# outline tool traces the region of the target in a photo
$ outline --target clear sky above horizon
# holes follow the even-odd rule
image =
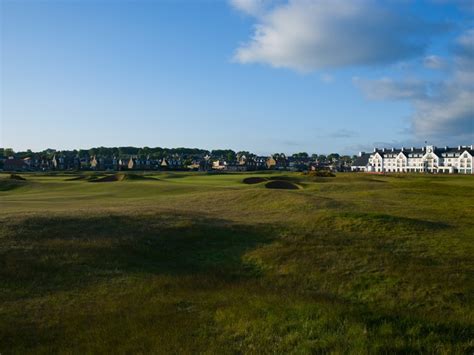
[[[209,149],[228,148],[266,154],[275,152],[344,153],[352,154],[378,146],[419,146],[426,141],[438,145],[474,144],[474,2],[442,0],[423,1],[259,0],[206,1],[98,0],[12,1],[1,0],[1,105],[0,146],[23,150],[90,148],[96,146],[196,147]]]

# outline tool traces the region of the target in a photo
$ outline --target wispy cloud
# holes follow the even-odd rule
[[[263,14],[274,1],[270,0],[230,0],[231,5],[236,9],[248,15],[253,16],[259,16]]]
[[[320,77],[321,81],[327,84],[334,82],[334,78],[331,74],[325,73],[324,73],[320,75]]]
[[[412,104],[414,111],[412,118],[412,127],[416,136],[434,139],[450,136],[463,141],[473,141],[474,135],[474,28],[464,32],[456,41],[456,55],[454,59],[454,65],[451,69],[449,78],[443,81],[432,83],[423,80],[409,81],[396,81],[385,78],[377,80],[365,80],[359,79],[355,80],[356,85],[360,87],[370,99],[395,100],[408,100]]]
[[[442,58],[438,56],[434,55],[429,55],[424,58],[423,61],[424,66],[431,69],[443,69],[446,65],[446,61]]]
[[[419,99],[426,98],[428,95],[428,88],[429,84],[423,80],[415,80],[415,79],[400,81],[396,81],[390,78],[385,77],[380,79],[373,80],[363,79],[358,77],[354,77],[353,82],[356,86],[363,90],[367,97],[374,100],[387,100],[385,99],[394,100]]]
[[[355,1],[337,0],[294,0],[268,8],[263,12],[254,10],[261,1],[241,0],[233,0],[232,4],[239,3],[238,8],[257,17],[254,35],[249,41],[238,48],[234,58],[241,63],[262,63],[277,67],[285,67],[305,72],[327,68],[333,68],[349,66],[367,66],[391,63],[421,55],[425,50],[429,37],[438,32],[445,30],[446,26],[438,24],[430,24],[406,14],[399,14],[384,7],[379,2],[368,0]]]

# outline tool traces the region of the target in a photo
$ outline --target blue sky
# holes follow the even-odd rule
[[[17,1],[2,0],[1,5],[1,146],[22,150],[89,148],[95,146],[124,146],[228,148],[266,154],[276,152],[354,153],[376,146],[421,145],[425,140],[440,145],[472,144],[474,140],[474,5],[468,1],[413,1],[267,0],[196,1],[108,0]]]

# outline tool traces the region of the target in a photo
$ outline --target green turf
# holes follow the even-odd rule
[[[94,174],[78,180],[74,174],[23,174],[25,181],[0,176],[0,353],[277,353],[472,353],[474,349],[474,176],[459,176],[338,174],[335,178],[307,176],[295,173],[226,174],[176,173],[168,172],[123,178],[97,183]],[[266,189],[265,183],[243,184],[242,179],[260,175],[271,180],[286,180],[298,185],[298,190]]]

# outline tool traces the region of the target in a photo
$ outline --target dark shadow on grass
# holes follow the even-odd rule
[[[13,287],[18,286],[39,290],[44,289],[65,289],[99,279],[135,273],[139,274],[204,275],[230,281],[242,278],[257,277],[260,271],[256,266],[243,262],[242,257],[244,253],[260,245],[271,241],[270,232],[261,226],[257,228],[233,224],[220,220],[195,217],[170,215],[134,216],[121,216],[116,215],[95,217],[37,217],[10,223],[4,226],[0,240],[4,245],[0,250],[0,278]]]

